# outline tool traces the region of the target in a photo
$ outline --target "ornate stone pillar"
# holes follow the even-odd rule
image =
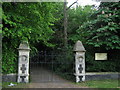
[[[75,53],[75,74],[74,74],[76,77],[76,82],[86,81],[85,80],[85,51],[86,51],[81,41],[77,41],[75,45],[73,50]]]
[[[20,45],[18,49],[19,51],[19,55],[18,68],[18,78],[17,82],[28,83],[29,81],[29,54],[30,50],[29,45],[27,41],[23,41]]]

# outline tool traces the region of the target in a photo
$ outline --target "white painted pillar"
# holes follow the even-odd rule
[[[86,81],[85,80],[85,51],[86,51],[81,41],[77,41],[75,45],[73,50],[75,53],[75,74],[74,74],[76,77],[76,82]]]
[[[20,82],[24,83],[28,83],[29,81],[29,54],[30,50],[29,45],[27,41],[23,41],[20,45],[18,49],[19,51],[19,55],[18,68],[18,78],[17,82],[20,83]]]

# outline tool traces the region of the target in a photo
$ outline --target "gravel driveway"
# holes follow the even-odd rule
[[[30,88],[86,88],[88,87],[83,87],[79,86],[76,84],[70,81],[64,79],[48,70],[44,68],[38,67],[36,68],[32,68],[31,71],[31,75],[30,73],[31,77],[31,83],[27,86]]]

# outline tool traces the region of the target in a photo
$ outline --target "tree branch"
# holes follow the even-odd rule
[[[68,10],[70,7],[76,3],[77,3],[78,0],[77,0],[69,6],[66,10]]]

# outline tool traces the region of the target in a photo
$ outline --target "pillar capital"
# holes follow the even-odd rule
[[[73,51],[78,52],[85,52],[86,51],[81,41],[78,40],[75,45],[73,49]]]

